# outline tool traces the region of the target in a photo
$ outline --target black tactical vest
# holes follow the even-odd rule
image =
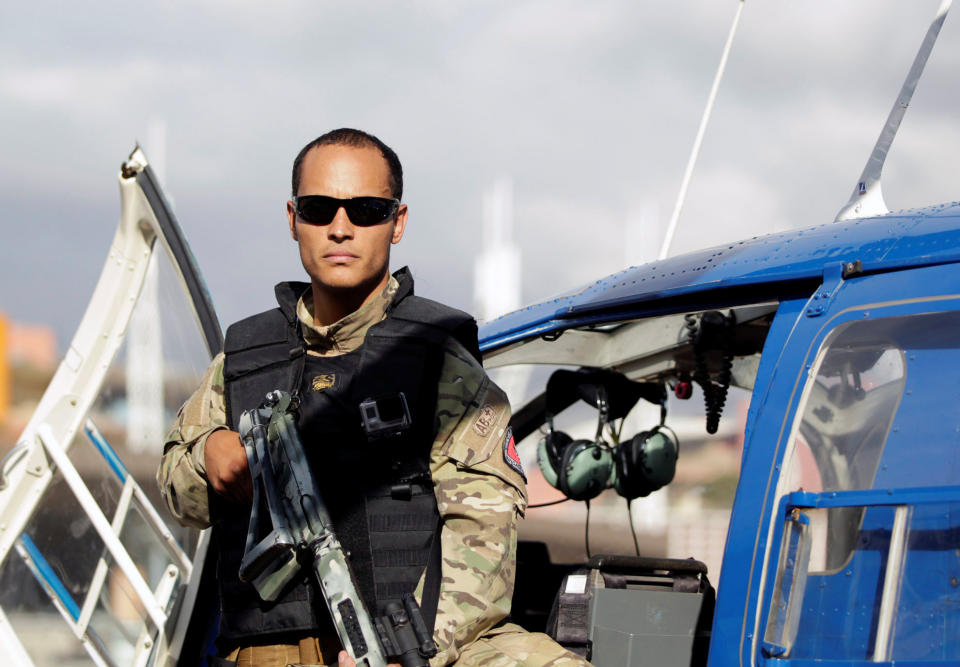
[[[429,473],[429,455],[436,429],[435,414],[438,381],[445,341],[452,335],[478,358],[475,321],[467,314],[413,295],[413,282],[406,268],[394,274],[401,284],[384,320],[370,327],[360,349],[333,358],[307,355],[296,312],[297,299],[310,286],[304,283],[280,283],[275,290],[279,307],[231,325],[226,334],[224,375],[228,424],[235,431],[242,411],[259,406],[267,392],[277,388],[298,392],[300,404],[299,430],[341,542],[347,550],[360,591],[372,613],[382,613],[383,605],[413,590],[433,554],[439,554],[439,517]],[[253,587],[237,578],[248,525],[248,510],[220,502],[213,507],[215,539],[219,547],[218,574],[221,596],[220,646],[269,644],[281,636],[296,637],[334,633],[320,590],[304,571],[272,604],[263,602]],[[409,412],[411,425],[400,433],[371,440],[363,426],[359,407],[366,399],[393,399],[402,393]]]

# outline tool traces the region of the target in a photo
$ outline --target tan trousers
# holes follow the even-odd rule
[[[286,667],[286,665],[336,665],[340,646],[339,641],[335,638],[304,638],[297,644],[285,644],[239,648],[233,651],[227,656],[228,660],[235,661],[239,667]]]
[[[528,633],[519,626],[508,623],[493,629],[470,645],[464,648],[454,667],[589,667],[589,663],[581,657],[566,650],[545,634],[539,633]],[[289,665],[336,665],[340,648],[337,640],[332,638],[324,641],[311,638],[302,640],[298,645],[278,645],[251,647],[235,650],[226,658],[236,661],[239,667],[285,667]]]
[[[485,635],[463,649],[458,659],[453,665],[457,667],[510,667],[514,666],[533,667],[590,667],[590,663],[579,656],[565,649],[546,634],[528,632],[516,624],[506,623],[491,630]]]

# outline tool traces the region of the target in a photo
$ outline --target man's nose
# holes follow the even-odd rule
[[[328,227],[328,237],[338,240],[352,238],[354,232],[353,225],[348,216],[344,207],[341,206],[337,211],[333,219]]]

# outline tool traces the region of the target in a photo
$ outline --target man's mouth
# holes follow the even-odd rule
[[[335,262],[340,261],[347,261],[357,259],[357,256],[349,252],[343,251],[334,251],[324,255],[324,259]]]

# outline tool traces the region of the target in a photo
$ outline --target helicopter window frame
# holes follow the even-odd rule
[[[778,448],[783,453],[776,468],[778,472],[773,507],[781,509],[771,514],[756,617],[758,638],[768,634],[774,620],[780,623],[780,631],[798,619],[775,619],[777,605],[781,614],[789,607],[799,613],[804,606],[788,599],[779,599],[781,581],[791,577],[797,582],[796,571],[784,572],[784,562],[796,569],[796,563],[785,557],[785,547],[797,549],[788,536],[798,531],[790,524],[800,519],[804,524],[805,539],[816,540],[815,532],[809,524],[811,515],[837,511],[856,515],[856,521],[850,522],[851,516],[843,517],[856,534],[863,524],[865,512],[876,505],[883,505],[882,501],[872,501],[826,504],[827,510],[801,510],[802,517],[797,517],[796,505],[788,501],[795,496],[847,495],[868,498],[891,492],[882,489],[916,485],[916,480],[908,475],[905,481],[884,479],[881,484],[877,479],[878,469],[887,470],[884,456],[887,440],[898,430],[894,427],[903,400],[910,395],[906,369],[918,349],[930,349],[955,352],[960,350],[960,341],[949,337],[956,328],[947,327],[940,340],[928,331],[944,331],[930,326],[930,318],[960,319],[960,294],[946,294],[917,299],[908,299],[879,303],[862,303],[844,308],[826,321],[815,333],[799,366],[798,386],[802,381],[802,389],[795,409],[785,412],[784,425],[790,425],[784,432],[786,437]],[[899,351],[897,356],[903,369],[901,377],[892,380],[900,389],[893,407],[888,406],[890,414],[883,432],[883,441],[878,449],[874,469],[871,474],[847,484],[847,490],[823,488],[824,493],[808,492],[791,484],[802,438],[801,427],[810,410],[810,398],[830,349],[846,331],[858,325],[876,326],[886,326],[891,341],[897,343]],[[768,659],[788,659],[792,639],[784,636],[785,642],[763,640],[761,664]],[[892,614],[894,628],[899,610],[896,599],[889,601],[885,597],[878,602],[886,616]],[[838,568],[809,568],[807,573],[813,575],[828,575],[844,570],[849,562],[847,557]],[[937,487],[935,480],[929,491],[950,498],[953,487]],[[929,370],[920,370],[914,381],[923,381]],[[902,560],[909,557],[914,547],[907,546],[906,555],[897,555]],[[875,390],[891,386],[891,381],[874,385]],[[822,655],[816,659],[837,659],[843,657]],[[910,539],[910,525],[908,520],[905,536]],[[877,523],[878,515],[873,514],[872,525]],[[807,553],[805,567],[812,564]],[[909,504],[900,509],[908,512]],[[912,396],[910,400],[918,400],[920,396]],[[802,656],[794,656],[799,660],[807,660]],[[853,544],[850,556],[857,547]]]

